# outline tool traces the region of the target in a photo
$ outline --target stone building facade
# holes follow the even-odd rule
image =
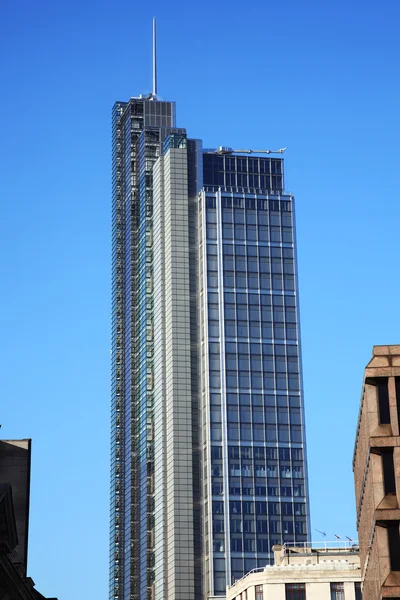
[[[278,545],[274,547],[274,566],[268,566],[263,569],[256,569],[227,589],[226,600],[361,600],[361,577],[359,551],[356,544],[344,544],[340,547],[333,547],[329,545],[322,547],[310,543],[303,546]]]
[[[357,513],[357,524],[360,548],[361,571],[363,578],[363,600],[380,600],[384,598],[400,599],[400,537],[399,533],[400,515],[400,370],[400,344],[389,346],[374,346],[372,358],[365,369],[353,464]]]

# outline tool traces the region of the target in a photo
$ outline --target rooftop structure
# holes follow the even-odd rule
[[[287,544],[274,546],[274,565],[259,569],[253,570],[233,585],[227,588],[226,600],[361,600],[361,574],[358,544],[352,543],[328,542],[323,544],[307,543],[300,545]]]

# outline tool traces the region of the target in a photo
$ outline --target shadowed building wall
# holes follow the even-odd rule
[[[0,440],[0,482],[11,484],[14,510],[18,540],[18,544],[15,550],[15,555],[13,559],[14,564],[19,566],[23,575],[26,575],[27,565],[28,539],[29,511],[30,483],[31,461],[31,439],[25,439],[21,440]]]
[[[0,440],[0,596],[1,600],[46,600],[34,587],[34,581],[27,574],[28,534],[31,460],[31,439],[21,440]]]

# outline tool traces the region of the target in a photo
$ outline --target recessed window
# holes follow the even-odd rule
[[[376,383],[379,411],[379,424],[390,424],[390,410],[389,406],[388,383],[388,377],[380,377],[382,378],[377,378]]]
[[[300,584],[285,584],[285,596],[286,600],[306,600],[306,588],[305,584],[298,583]]]
[[[255,586],[255,600],[263,600],[264,597],[263,592],[263,587],[262,585],[259,585]]]
[[[384,483],[385,495],[392,494],[396,494],[396,489],[395,476],[393,454],[393,448],[388,448],[382,451],[382,462],[384,479]]]
[[[356,582],[355,585],[355,600],[362,600],[361,582]]]
[[[332,583],[330,584],[331,590],[331,600],[344,600],[344,584],[342,583]]]
[[[390,559],[391,571],[400,571],[400,539],[399,522],[393,521],[389,521],[387,524],[388,539],[389,545],[389,553]]]

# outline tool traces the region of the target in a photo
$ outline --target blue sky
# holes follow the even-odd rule
[[[0,223],[1,293],[2,438],[33,437],[33,456],[29,572],[43,594],[67,600],[108,598],[110,264],[110,117],[112,103],[151,90],[151,17],[158,16],[159,93],[177,102],[178,126],[186,127],[190,136],[202,138],[206,147],[285,147],[286,188],[296,194],[304,376],[313,528],[351,537],[356,536],[352,470],[352,454],[363,372],[374,344],[399,343],[398,296],[398,235],[400,211],[398,199],[399,130],[398,109],[400,104],[398,23],[400,10],[399,2],[293,0],[240,2],[117,2],[101,0],[2,1],[0,11],[1,94],[0,99],[0,146],[2,218]]]

